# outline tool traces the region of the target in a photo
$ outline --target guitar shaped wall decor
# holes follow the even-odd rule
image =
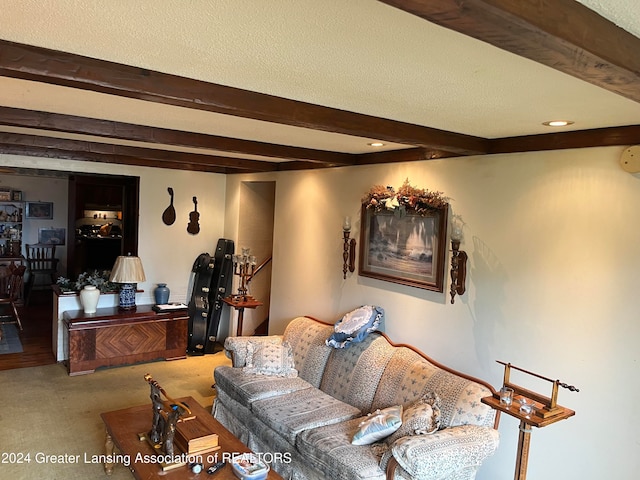
[[[197,197],[195,196],[193,197],[194,207],[194,211],[190,212],[189,217],[190,220],[187,229],[188,233],[195,235],[199,233],[200,229],[199,220],[200,215],[197,209]]]
[[[172,188],[168,186],[168,192],[170,196],[170,204],[165,210],[162,215],[163,222],[167,225],[171,225],[175,222],[176,218],[176,213],[175,209],[173,205],[174,197],[174,193]]]

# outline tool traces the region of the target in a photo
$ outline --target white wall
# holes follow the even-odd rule
[[[199,253],[213,250],[218,237],[237,238],[240,182],[276,180],[276,200],[271,315],[272,333],[280,333],[290,318],[306,313],[332,322],[357,305],[372,303],[385,307],[387,331],[395,341],[413,344],[437,360],[500,386],[503,371],[496,358],[580,387],[580,394],[560,390],[559,403],[577,412],[573,418],[533,432],[529,468],[530,478],[599,480],[603,478],[632,479],[640,467],[638,435],[640,384],[637,376],[640,296],[636,294],[640,257],[638,246],[640,242],[640,180],[622,171],[617,162],[623,148],[600,148],[568,151],[451,159],[424,162],[225,177],[221,175],[0,155],[0,165],[50,168],[141,176],[140,253],[149,280],[142,286],[149,295],[156,282],[166,281],[172,290],[172,301],[184,300],[191,264]],[[360,199],[373,184],[388,184],[399,187],[407,176],[413,185],[443,191],[452,198],[452,207],[467,223],[462,247],[469,253],[468,292],[451,306],[445,295],[352,275],[342,280],[342,218],[352,216],[352,235],[358,236]],[[502,437],[500,451],[483,466],[478,480],[499,480],[513,478],[518,421],[503,415],[500,428]],[[192,196],[198,195],[202,229],[200,235],[190,236],[186,231]],[[168,203],[167,186],[173,186],[178,220],[167,228],[160,217]],[[549,384],[528,384],[526,377],[512,379],[544,393]]]
[[[139,254],[148,280],[137,287],[145,291],[137,296],[137,303],[154,303],[153,290],[158,282],[165,282],[171,290],[170,301],[186,302],[191,269],[194,261],[199,254],[205,252],[214,253],[217,239],[223,236],[224,225],[225,175],[131,166],[105,164],[54,159],[46,159],[0,154],[0,166],[9,166],[90,173],[104,173],[120,175],[140,176]],[[167,227],[162,221],[162,214],[170,200],[166,187],[174,188],[174,202],[177,218],[173,225]],[[192,196],[198,197],[198,210],[200,214],[200,232],[196,235],[189,234],[186,229],[189,222],[189,214],[194,208]],[[44,201],[50,198],[30,190],[26,199],[40,198]],[[8,176],[3,178],[3,184],[10,181]],[[54,215],[59,210],[54,207]]]
[[[623,148],[601,148],[566,151],[462,158],[410,163],[228,177],[228,220],[236,214],[238,186],[241,181],[276,179],[276,203],[271,310],[271,333],[281,333],[289,319],[305,313],[332,322],[348,310],[370,302],[386,309],[386,330],[395,341],[413,344],[437,360],[500,386],[503,368],[494,361],[502,360],[579,387],[580,394],[561,389],[558,403],[576,411],[575,417],[542,429],[533,429],[529,466],[530,478],[599,480],[603,478],[632,479],[639,468],[638,439],[640,384],[637,376],[640,296],[636,294],[640,259],[638,248],[640,241],[640,180],[624,172],[617,163]],[[342,218],[352,216],[352,235],[358,236],[361,197],[375,184],[400,186],[407,176],[414,186],[442,191],[452,198],[452,209],[467,222],[462,246],[469,254],[467,293],[451,306],[446,295],[361,277],[355,273],[342,280]],[[513,479],[518,426],[516,419],[501,417],[501,448],[482,468],[479,480]],[[548,395],[551,385],[514,374],[511,380]]]

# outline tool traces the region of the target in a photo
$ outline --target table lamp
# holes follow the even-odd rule
[[[130,255],[128,256],[118,256],[111,273],[109,280],[114,283],[118,283],[122,284],[120,289],[119,298],[119,308],[125,310],[136,309],[135,298],[136,291],[135,284],[146,281],[145,275],[141,261],[139,257]]]

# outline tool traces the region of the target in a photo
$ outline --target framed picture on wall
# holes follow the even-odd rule
[[[38,232],[38,244],[61,245],[65,245],[66,239],[66,228],[40,228]]]
[[[53,219],[53,202],[26,202],[26,218],[33,219]]]
[[[396,212],[381,211],[377,212],[363,205],[361,217],[361,228],[359,274],[364,276],[443,293],[446,255],[446,231],[448,208],[443,208],[424,215],[408,211],[399,216]]]

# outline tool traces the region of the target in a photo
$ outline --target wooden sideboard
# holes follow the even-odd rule
[[[93,373],[95,368],[130,364],[159,359],[172,360],[186,358],[186,352],[188,332],[188,314],[186,309],[160,313],[153,311],[151,305],[138,305],[135,310],[121,310],[117,307],[99,308],[95,314],[86,314],[81,310],[64,312],[63,317],[66,329],[68,354],[67,367],[69,375]]]

